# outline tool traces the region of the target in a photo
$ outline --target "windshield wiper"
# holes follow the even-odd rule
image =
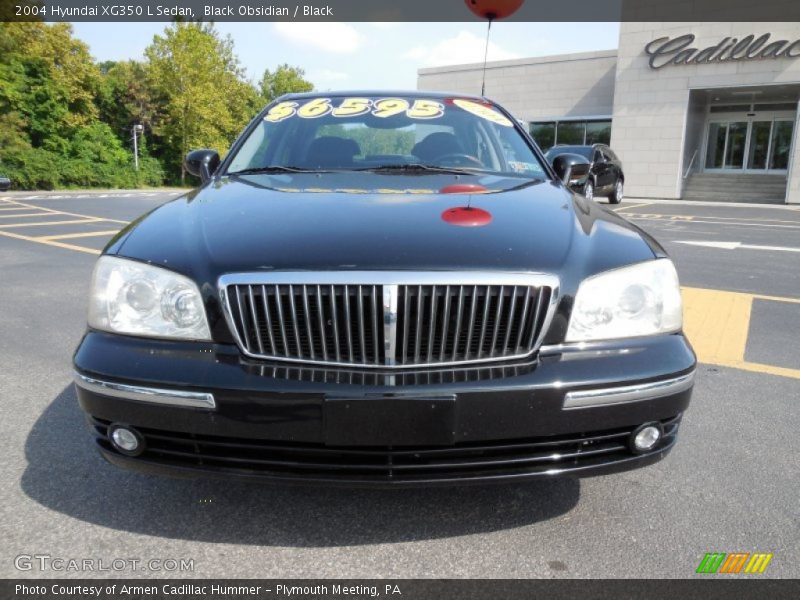
[[[308,169],[290,166],[272,165],[273,166],[256,167],[244,169],[236,171],[229,171],[226,175],[268,174],[271,173],[315,173],[326,172],[328,171],[317,169]]]
[[[446,174],[465,174],[474,175],[476,170],[470,169],[465,169],[454,167],[447,167],[417,163],[407,164],[403,163],[397,164],[388,164],[357,168],[351,170],[358,171],[389,172],[426,172]]]

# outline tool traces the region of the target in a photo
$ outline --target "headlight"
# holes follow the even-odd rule
[[[679,331],[682,326],[682,305],[677,274],[672,262],[667,259],[658,259],[610,271],[588,278],[581,283],[575,300],[566,337],[566,342],[576,342],[641,336]]]
[[[104,255],[98,260],[93,273],[88,321],[91,328],[118,333],[149,337],[210,340],[210,333],[201,296],[195,283],[186,277],[165,269],[137,262]]]

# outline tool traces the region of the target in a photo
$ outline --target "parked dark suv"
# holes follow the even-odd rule
[[[214,150],[198,150],[187,155],[187,171],[202,178],[202,186],[137,218],[107,245],[95,268],[90,298],[89,327],[73,359],[79,402],[88,416],[100,450],[111,463],[147,472],[390,486],[510,481],[540,477],[599,475],[653,464],[672,449],[693,388],[695,356],[683,332],[678,274],[661,245],[616,213],[577,194],[568,186],[587,177],[589,163],[580,156],[557,157],[551,166],[507,111],[484,98],[420,92],[371,92],[288,94],[264,109],[222,160]]]
[[[2,175],[0,175],[0,192],[9,190],[11,186],[11,180],[6,177]]]
[[[583,193],[589,200],[597,196],[606,196],[611,204],[617,204],[622,201],[624,188],[624,175],[621,161],[613,151],[606,144],[594,144],[592,145],[559,145],[552,148],[546,153],[546,157],[551,161],[557,156],[564,154],[576,154],[582,156],[591,162],[590,176],[584,187]]]

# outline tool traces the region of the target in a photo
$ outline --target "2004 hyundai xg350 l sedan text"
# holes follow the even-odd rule
[[[484,98],[428,93],[357,93],[285,95],[256,117],[223,160],[212,150],[189,153],[185,168],[203,178],[201,188],[161,206],[130,224],[108,244],[93,273],[88,330],[73,358],[79,403],[88,415],[102,455],[114,464],[154,473],[229,475],[272,480],[373,485],[447,484],[610,473],[655,463],[672,449],[692,389],[696,358],[682,331],[682,307],[675,268],[658,242],[619,216],[571,191],[587,173],[585,159],[561,155],[551,166],[511,114]]]

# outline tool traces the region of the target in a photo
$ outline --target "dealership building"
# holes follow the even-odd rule
[[[557,144],[608,143],[623,162],[627,197],[800,203],[800,150],[797,138],[800,95],[800,23],[704,23],[622,22],[617,50],[560,55],[488,63],[486,71],[486,95],[506,107],[525,123],[543,150]],[[469,64],[418,70],[418,89],[476,94],[481,90],[482,64]]]

